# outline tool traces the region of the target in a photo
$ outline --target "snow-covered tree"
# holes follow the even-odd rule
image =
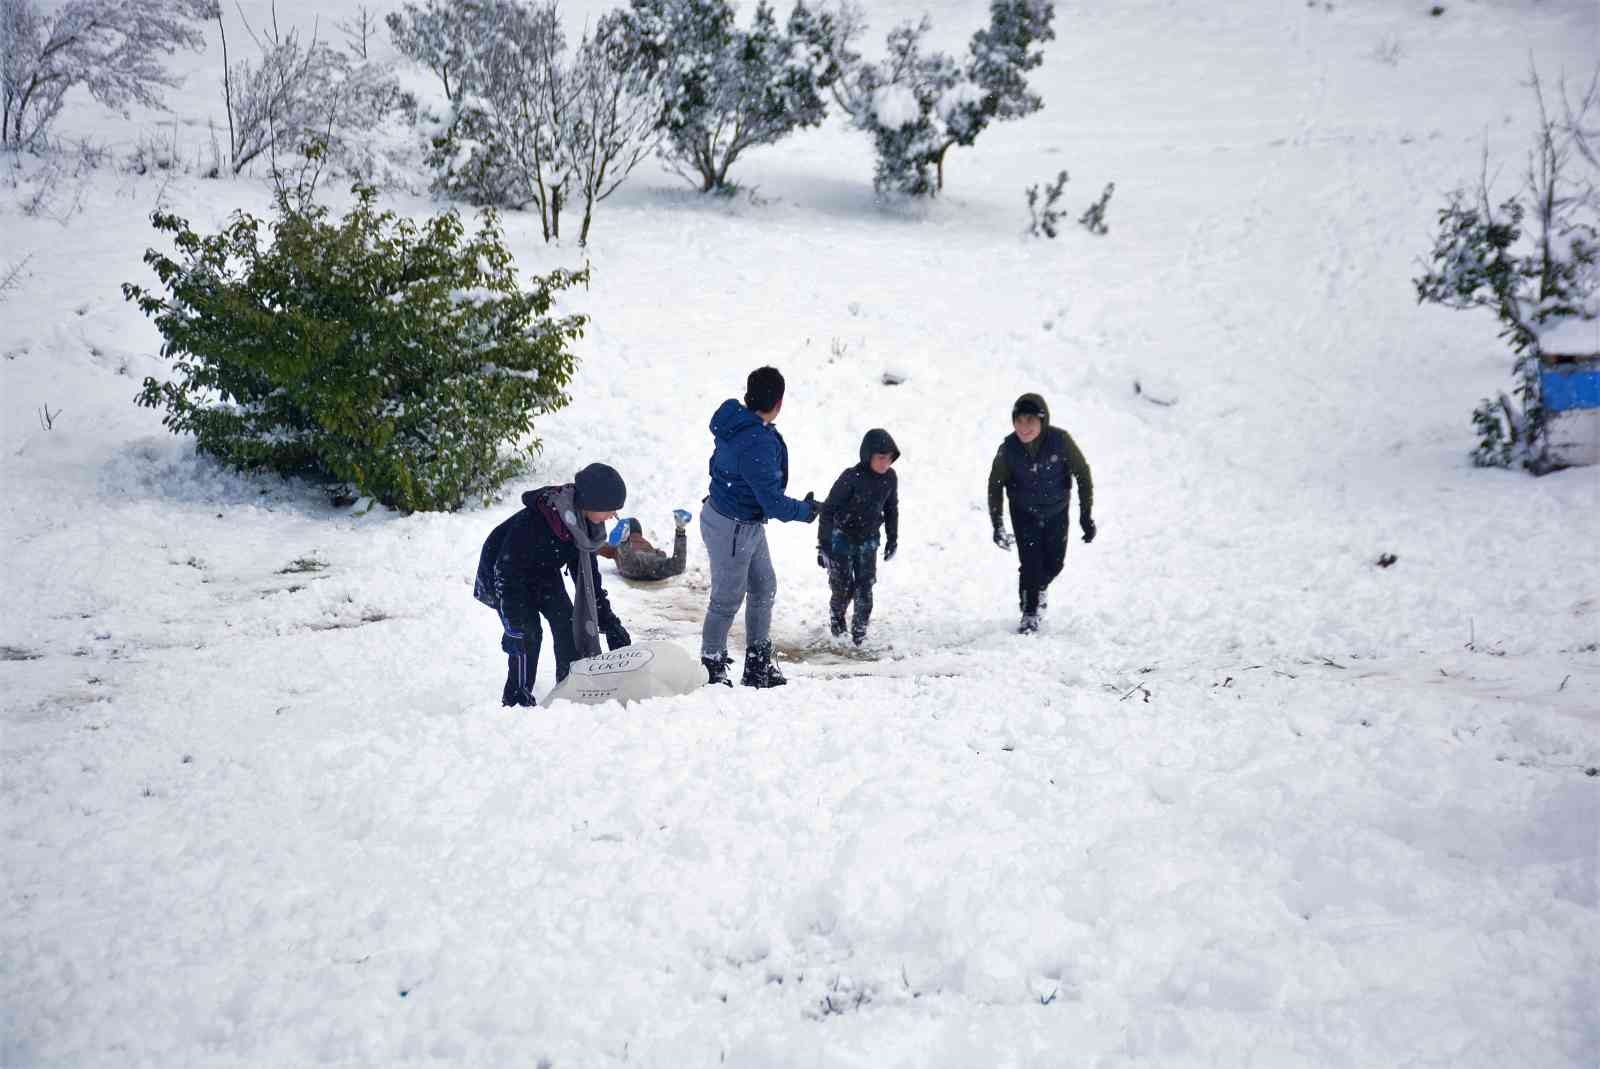
[[[634,0],[619,18],[619,30],[634,65],[658,87],[664,106],[660,122],[667,134],[666,158],[674,169],[705,192],[730,190],[729,170],[747,149],[774,143],[798,129],[819,124],[826,115],[825,93],[839,73],[831,58],[832,15],[813,11],[801,0],[781,28],[773,8],[763,0],[757,4],[749,29],[738,28],[730,0]]]
[[[1438,228],[1425,272],[1413,281],[1419,301],[1457,309],[1488,308],[1496,314],[1513,355],[1513,395],[1482,399],[1472,418],[1480,440],[1472,458],[1478,466],[1507,467],[1517,462],[1536,472],[1549,469],[1547,422],[1540,382],[1540,337],[1544,331],[1568,320],[1600,318],[1600,155],[1595,152],[1592,124],[1600,109],[1600,71],[1574,106],[1562,91],[1566,118],[1560,121],[1551,115],[1536,71],[1531,80],[1541,114],[1521,194],[1493,205],[1487,159],[1475,191],[1455,190],[1438,214]]]
[[[203,49],[204,37],[193,21],[206,15],[208,8],[201,0],[71,0],[49,13],[42,12],[32,0],[0,0],[0,149],[36,148],[61,110],[67,91],[79,85],[108,107],[123,109],[134,103],[162,109],[161,90],[175,87],[179,80],[164,69],[161,59],[181,48]]]
[[[635,67],[623,33],[621,12],[602,18],[594,34],[583,41],[569,75],[575,91],[568,126],[561,141],[568,154],[573,183],[584,204],[579,244],[588,242],[595,205],[617,189],[641,160],[649,156],[660,142],[661,99],[652,80],[642,77]]]
[[[308,146],[317,145],[322,159],[341,164],[364,177],[370,169],[359,163],[369,155],[362,150],[367,135],[398,104],[398,86],[391,72],[374,62],[362,60],[355,52],[341,52],[320,38],[316,27],[308,40],[303,40],[298,28],[280,29],[274,8],[270,23],[260,35],[246,23],[245,30],[259,50],[259,60],[231,62],[223,11],[219,3],[210,10],[219,28],[224,58],[224,100],[228,122],[230,168],[236,175],[262,157],[268,158],[275,178],[285,166],[280,157],[302,157]]]
[[[531,5],[511,0],[427,0],[421,5],[408,3],[387,18],[398,51],[430,70],[439,80],[446,101],[442,112],[419,107],[419,118],[429,138],[427,161],[434,172],[434,189],[474,204],[522,208],[533,205],[539,210],[546,241],[556,238],[571,176],[569,154],[562,150],[563,133],[572,121],[576,86],[565,65],[565,39],[554,2]]]
[[[964,66],[942,52],[927,52],[924,42],[932,26],[927,18],[895,27],[887,37],[887,57],[876,63],[866,63],[852,50],[850,42],[864,24],[859,8],[846,9],[832,35],[836,64],[842,75],[833,86],[834,96],[856,126],[873,136],[877,154],[875,188],[915,195],[935,195],[943,189],[945,157],[951,147],[972,144],[989,123],[1020,118],[1038,111],[1044,103],[1027,85],[1026,73],[1042,63],[1041,44],[1054,39],[1052,0],[991,0],[989,25],[973,34]]]
[[[409,4],[387,19],[398,49],[437,76],[446,102],[441,113],[418,107],[418,117],[426,129],[435,190],[481,205],[538,209],[546,241],[559,239],[562,210],[573,197],[580,198],[584,209],[579,242],[587,242],[596,208],[657,145],[661,102],[652,82],[640,75],[616,14],[605,16],[570,54],[554,1],[528,5],[517,0],[428,0],[421,6]]]

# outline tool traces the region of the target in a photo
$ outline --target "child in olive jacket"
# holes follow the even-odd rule
[[[865,434],[860,447],[859,462],[841,473],[819,511],[818,564],[828,570],[830,590],[830,631],[836,638],[846,633],[845,608],[855,602],[849,629],[855,645],[864,643],[872,610],[880,526],[884,534],[884,561],[892,560],[897,550],[898,522],[897,474],[891,468],[901,454],[888,431],[876,427]]]
[[[1084,543],[1092,542],[1097,532],[1092,518],[1093,484],[1090,469],[1081,451],[1066,430],[1051,424],[1048,406],[1040,395],[1028,392],[1017,399],[1012,408],[1013,433],[1004,438],[993,461],[988,482],[988,504],[995,545],[1008,551],[1015,542],[1019,558],[1019,605],[1021,616],[1018,631],[1025,634],[1037,631],[1047,588],[1062,571],[1067,544],[1072,485],[1076,481],[1079,493],[1079,519]],[[1002,517],[1003,499],[1008,498],[1014,536],[1005,532]]]

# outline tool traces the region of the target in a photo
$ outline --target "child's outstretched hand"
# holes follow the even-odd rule
[[[1015,540],[1014,536],[1005,531],[1004,527],[1000,525],[995,525],[993,532],[993,540],[995,545],[1005,551],[1009,551],[1014,544]]]
[[[885,545],[884,556],[885,562],[892,560],[896,554],[897,550],[897,542],[890,542]]]

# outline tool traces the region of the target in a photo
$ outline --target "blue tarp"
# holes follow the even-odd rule
[[[1575,367],[1570,369],[1545,367],[1541,372],[1541,387],[1543,404],[1547,411],[1554,412],[1600,408],[1600,368]]]

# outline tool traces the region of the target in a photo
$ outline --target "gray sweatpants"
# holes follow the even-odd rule
[[[722,515],[707,502],[699,511],[699,526],[705,544],[711,579],[709,604],[702,635],[702,656],[709,658],[726,653],[728,635],[741,603],[745,605],[746,648],[768,641],[777,585],[763,523],[738,521]]]

